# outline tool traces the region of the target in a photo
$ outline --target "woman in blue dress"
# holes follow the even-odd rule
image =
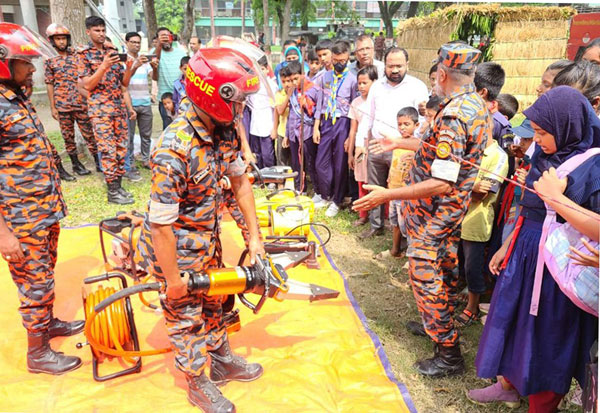
[[[478,376],[484,378],[504,377],[510,390],[503,388],[501,381],[487,388],[469,392],[469,399],[482,401],[481,392],[496,396],[496,400],[514,402],[515,395],[529,396],[529,412],[542,413],[554,412],[562,398],[569,390],[573,376],[583,385],[586,364],[589,360],[589,351],[598,334],[598,319],[575,306],[562,292],[545,266],[537,316],[530,315],[533,287],[543,222],[546,214],[544,202],[534,193],[527,191],[522,201],[522,225],[517,233],[513,234],[491,260],[489,269],[497,275],[510,247],[512,253],[497,282],[475,362]],[[583,153],[591,147],[600,147],[600,122],[589,102],[580,92],[567,86],[560,86],[546,93],[524,112],[534,128],[537,147],[532,159],[532,167],[525,184],[531,188],[542,176],[544,172],[557,167],[573,156]],[[595,156],[570,173],[564,195],[590,211],[600,213],[600,164]]]

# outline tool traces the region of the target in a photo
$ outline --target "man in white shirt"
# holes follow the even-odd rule
[[[368,139],[379,139],[385,136],[399,137],[396,117],[399,110],[406,107],[413,107],[418,110],[419,103],[428,100],[428,88],[421,80],[407,74],[408,68],[408,53],[403,48],[393,47],[386,52],[384,60],[385,64],[385,77],[377,81],[371,88],[365,105],[369,112],[363,115],[367,118],[359,124],[355,145],[355,158],[366,152]],[[387,186],[387,180],[393,152],[385,152],[381,154],[369,154],[367,159],[368,183],[381,186]],[[384,224],[384,212],[385,204],[370,211],[370,219],[371,227],[363,232],[359,237],[364,238],[383,234]]]
[[[356,77],[359,70],[368,65],[374,65],[377,69],[379,79],[383,78],[385,73],[385,67],[384,63],[378,60],[374,59],[375,50],[374,46],[374,42],[371,36],[364,34],[357,37],[355,41],[355,61],[349,64],[349,69]]]

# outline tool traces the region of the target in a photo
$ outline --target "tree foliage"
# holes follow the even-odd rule
[[[390,38],[393,37],[394,32],[393,21],[394,16],[405,2],[401,1],[378,1],[379,11],[380,9],[381,18],[384,23],[386,31],[386,37]]]
[[[184,20],[184,15],[186,7],[186,0],[154,0],[154,5],[158,26],[163,26],[168,28],[175,33],[180,33],[183,28]]]

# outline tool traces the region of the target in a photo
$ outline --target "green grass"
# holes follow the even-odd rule
[[[144,180],[134,183],[123,179],[123,187],[134,195],[136,203],[129,205],[108,204],[107,200],[106,185],[103,175],[95,171],[95,167],[91,158],[79,156],[88,169],[94,171],[91,175],[81,177],[77,175],[77,181],[71,182],[62,182],[62,188],[69,212],[68,216],[62,221],[62,226],[75,226],[90,223],[98,223],[101,219],[113,216],[119,211],[126,211],[135,210],[142,211],[146,210],[149,197],[151,172],[144,168],[138,168]],[[52,132],[47,134],[61,155],[64,150],[64,142],[59,132]],[[67,156],[62,156],[64,166],[67,171],[71,172],[71,163]]]
[[[407,321],[419,319],[407,272],[402,269],[405,261],[391,258],[384,261],[378,261],[371,258],[377,253],[391,247],[391,239],[389,234],[360,242],[356,236],[366,227],[354,228],[351,223],[358,217],[353,213],[343,209],[333,220],[324,216],[324,210],[316,210],[315,222],[325,223],[331,229],[333,236],[327,248],[336,263],[346,276],[352,293],[366,316],[369,326],[380,338],[397,378],[406,385],[419,412],[429,413],[448,412],[475,413],[508,412],[523,413],[527,411],[527,403],[524,398],[520,409],[511,410],[503,405],[477,406],[468,401],[465,395],[466,390],[486,386],[489,382],[477,378],[473,364],[483,326],[477,324],[463,330],[461,338],[463,352],[466,358],[467,372],[463,377],[436,380],[420,377],[411,366],[417,359],[432,356],[432,345],[428,338],[414,337],[407,332],[404,326]],[[146,210],[150,188],[150,171],[140,168],[143,180],[137,183],[124,182],[124,187],[135,195],[136,204],[125,206],[109,204],[106,199],[106,189],[102,175],[96,172],[86,177],[78,177],[77,182],[63,182],[62,187],[70,213],[63,223],[66,227],[90,223],[97,223],[103,218],[113,216],[118,211],[135,209],[141,211]],[[64,145],[59,133],[50,133],[49,137],[60,152],[64,151]],[[63,156],[65,167],[69,171],[72,167],[67,157]],[[256,190],[254,194],[258,197],[266,194],[267,190]],[[94,168],[90,158],[84,160],[88,169]],[[580,411],[572,405],[568,405],[570,413]]]

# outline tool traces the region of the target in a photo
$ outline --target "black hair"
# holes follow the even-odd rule
[[[429,75],[430,77],[432,73],[436,72],[438,67],[438,63],[436,63],[432,65],[429,70]]]
[[[286,46],[293,45],[297,45],[296,41],[291,39],[289,39],[285,41],[284,40],[283,47],[284,52],[285,52]]]
[[[474,82],[476,89],[478,92],[485,88],[487,91],[487,100],[492,101],[496,99],[500,92],[505,82],[505,72],[500,64],[493,62],[485,62],[478,65],[475,73]]]
[[[166,92],[161,95],[161,101],[163,101],[165,99],[173,99],[173,94],[170,92]]]
[[[106,25],[105,20],[98,16],[90,16],[85,19],[85,25],[86,29],[91,29],[92,27],[96,27],[101,26],[106,27]]]
[[[375,81],[378,79],[378,72],[377,68],[373,65],[367,65],[359,70],[357,74],[357,78],[362,75],[366,75],[368,76],[370,80]]]
[[[426,104],[426,109],[439,109],[439,106],[442,102],[442,98],[436,95],[432,95],[429,99]]]
[[[131,41],[129,40],[134,37],[139,37],[141,40],[141,35],[137,32],[128,32],[125,36],[125,40],[127,41]]]
[[[554,79],[553,86],[557,86],[564,85],[572,87],[578,90],[592,103],[594,99],[600,96],[600,66],[594,63],[584,60],[578,60],[580,61],[573,62],[566,68],[559,72]]]
[[[347,41],[343,40],[337,40],[333,45],[331,48],[332,54],[337,54],[337,55],[346,53],[350,53],[351,47],[350,45]]]
[[[333,43],[330,39],[323,39],[318,41],[315,47],[315,51],[318,52],[322,50],[331,50]]]
[[[257,62],[259,66],[266,67],[268,67],[268,60],[266,56],[267,55],[263,55]]]
[[[188,64],[191,58],[189,56],[185,56],[181,58],[180,63],[180,68],[184,66],[186,64]]]
[[[498,104],[498,108],[499,112],[506,116],[510,120],[515,116],[518,111],[519,107],[519,103],[517,99],[513,95],[509,94],[499,94],[496,99]]]
[[[397,53],[403,53],[407,63],[409,60],[409,56],[407,50],[403,48],[394,46],[387,49],[384,56],[384,64],[387,60],[387,58],[390,54]]]
[[[415,124],[419,122],[418,121],[419,116],[418,112],[414,107],[408,106],[399,110],[397,114],[397,117],[409,117]]]
[[[105,36],[105,42],[108,42],[114,45],[114,43],[113,43],[111,38],[109,36]],[[95,27],[94,25],[93,27]]]
[[[598,38],[593,39],[590,43],[585,46],[580,47],[577,52],[574,61],[576,62],[582,60],[584,54],[590,49],[596,47],[600,47],[600,37],[596,37]]]
[[[556,61],[549,65],[546,69],[546,71],[561,71],[570,66],[573,63],[569,60],[565,59],[561,59],[561,60]]]
[[[309,62],[315,61],[319,61],[318,57],[316,53],[313,49],[312,49],[308,51],[306,59]]]
[[[302,64],[297,60],[293,61],[289,61],[286,67],[287,68],[289,72],[289,76],[302,73]]]
[[[156,33],[155,33],[151,40],[153,41],[157,39],[158,38],[158,34]]]
[[[289,68],[289,62],[288,65],[279,70],[279,76],[282,77],[287,77],[291,76],[291,74]]]

